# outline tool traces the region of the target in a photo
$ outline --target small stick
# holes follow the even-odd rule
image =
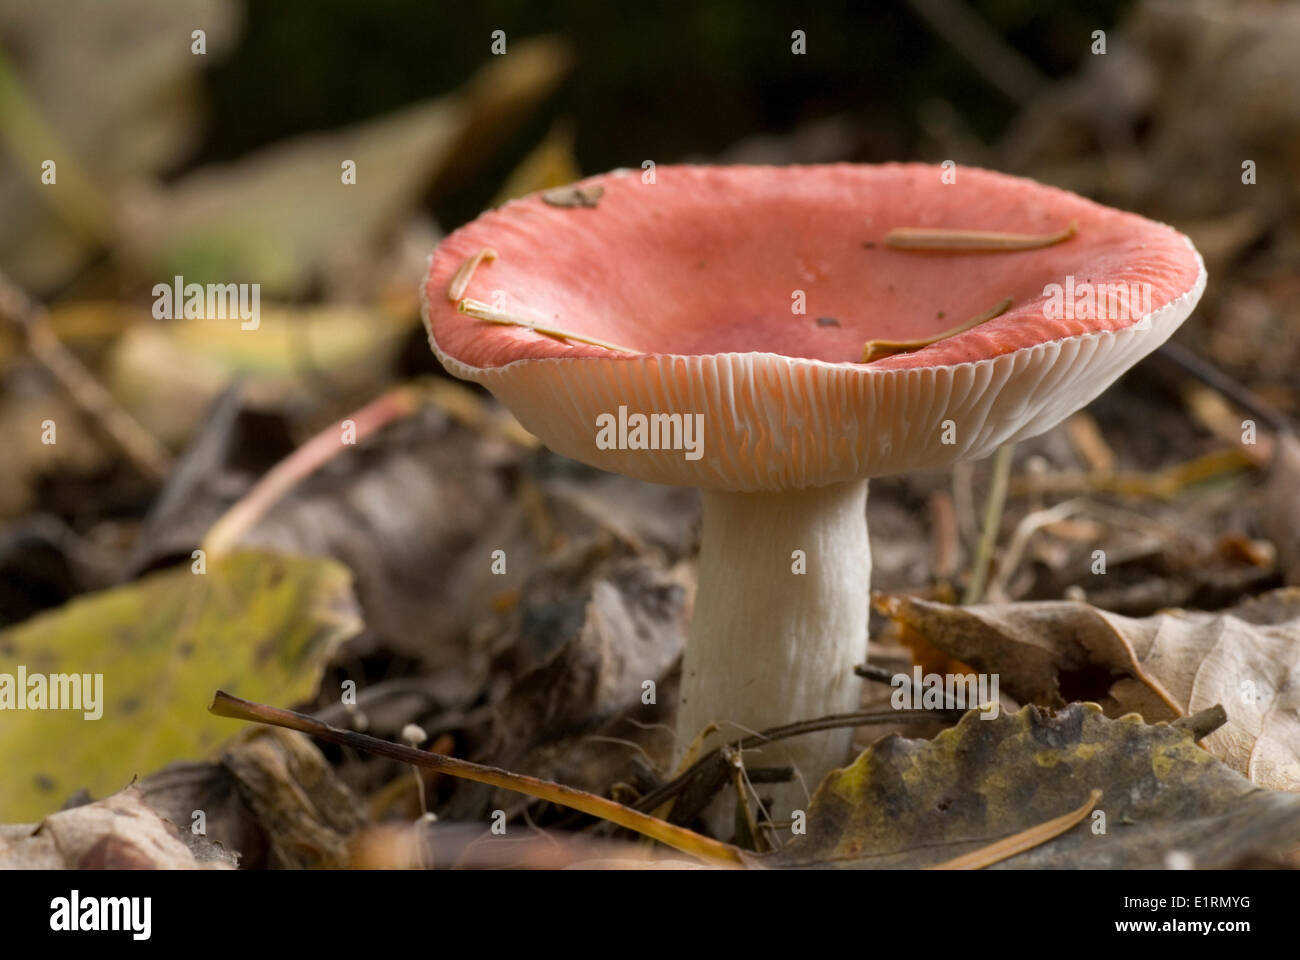
[[[6,276],[0,272],[0,313],[9,317],[25,336],[27,346],[33,356],[67,392],[78,407],[90,416],[119,447],[136,468],[149,478],[160,480],[170,475],[174,462],[168,450],[132,416],[118,405],[112,396],[71,351],[60,342],[52,327],[46,308],[29,298],[26,293]]]
[[[1196,713],[1183,716],[1172,722],[1171,726],[1190,732],[1194,739],[1198,741],[1203,739],[1225,724],[1228,718],[1225,710],[1220,703]]]
[[[415,748],[326,725],[306,715],[250,701],[217,690],[209,710],[214,715],[286,728],[332,743],[465,779],[507,789],[573,809],[609,821],[711,863],[744,867],[741,853],[736,847],[701,835],[600,796],[560,784]]]
[[[999,532],[1007,491],[1015,444],[1008,443],[1001,446],[994,455],[990,488],[987,496],[980,539],[972,566],[971,575],[963,599],[963,605],[978,604],[983,597],[989,568]]]
[[[750,806],[743,762],[740,752],[728,746],[723,746],[723,759],[729,769],[731,780],[737,796],[737,802],[742,812],[749,839],[749,845],[761,850],[758,823]]]
[[[1073,811],[1002,839],[982,848],[927,868],[933,870],[953,870],[980,869],[1017,855],[1048,842],[1065,833],[1086,818],[1102,795],[1102,790],[1093,789],[1088,800],[1080,807]]]
[[[495,308],[490,305],[471,298],[465,298],[458,303],[458,310],[470,316],[495,324],[523,327],[551,338],[589,344],[616,352],[635,354],[639,351],[585,335],[542,324]]]
[[[287,492],[346,448],[342,441],[342,419],[318,433],[276,465],[258,481],[247,494],[228,509],[205,534],[201,546],[210,558],[230,550]],[[389,391],[348,417],[355,426],[355,440],[359,442],[389,423],[413,414],[420,406],[419,391],[409,386],[400,386]]]
[[[1012,302],[1012,297],[1006,297],[993,307],[963,323],[948,330],[930,337],[907,341],[871,340],[865,344],[860,362],[869,363],[881,358],[899,353],[915,351],[939,341],[950,338],[1000,316],[1008,310]]]
[[[1198,381],[1220,394],[1232,403],[1256,417],[1263,420],[1276,432],[1294,432],[1289,418],[1277,408],[1186,347],[1173,341],[1167,342],[1157,349],[1157,354],[1178,367]]]
[[[884,239],[885,246],[897,250],[944,252],[1011,252],[1037,249],[1061,243],[1073,237],[1077,232],[1077,222],[1072,222],[1064,230],[1051,234],[1027,234],[940,228],[896,228],[888,232]]]
[[[845,727],[930,721],[957,721],[965,712],[960,710],[891,710],[869,711],[832,715],[771,728],[745,738],[731,745],[742,750],[750,749],[791,737]],[[725,766],[722,762],[721,747],[715,747],[693,762],[674,778],[643,797],[636,805],[639,810],[653,810],[684,791],[695,779],[707,774],[714,776],[721,772],[716,784],[719,788],[725,780]]]
[[[476,270],[481,262],[497,260],[498,254],[494,248],[485,248],[463,262],[454,274],[450,282],[447,293],[448,301],[457,302],[461,300]]]

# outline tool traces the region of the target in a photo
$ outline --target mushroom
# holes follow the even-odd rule
[[[1203,262],[1187,238],[1171,228],[1029,180],[961,167],[954,183],[939,166],[838,164],[800,167],[659,167],[652,183],[635,171],[614,171],[572,187],[581,204],[536,194],[487,213],[445,238],[433,256],[424,290],[424,315],[432,349],[450,374],[483,384],[553,451],[597,467],[648,481],[700,488],[703,522],[698,585],[682,672],[677,724],[679,760],[704,730],[703,748],[773,726],[858,709],[861,690],[853,669],[867,654],[870,560],[866,513],[867,478],[950,465],[1045,431],[1085,405],[1171,335],[1193,309],[1206,283]],[[848,761],[852,731],[838,728],[778,741],[746,755],[747,764],[796,767],[796,781],[772,787],[774,819],[788,818],[829,770]]]

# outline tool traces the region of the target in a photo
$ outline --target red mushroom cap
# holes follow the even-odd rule
[[[964,167],[946,184],[943,168],[916,164],[836,165],[801,167],[662,167],[647,184],[639,171],[616,171],[578,184],[588,205],[555,203],[553,196],[534,194],[483,215],[446,238],[433,255],[425,292],[425,320],[434,352],[452,374],[482,383],[554,450],[595,466],[652,481],[740,491],[799,488],[950,464],[1048,429],[1088,402],[1169,336],[1194,308],[1206,283],[1203,262],[1187,238],[1170,227],[1025,179]],[[704,455],[691,461],[678,450],[599,449],[595,418],[620,408],[645,414],[704,414]],[[935,252],[891,249],[883,239],[894,228],[945,228],[1028,234],[1055,234],[1074,223],[1078,233],[1057,245],[1011,252]],[[498,256],[479,265],[463,295],[546,325],[631,348],[630,354],[483,321],[459,311],[447,292],[456,271],[487,247]],[[1149,292],[1128,311],[1049,311],[1049,284]],[[1012,307],[998,317],[928,346],[865,363],[857,363],[868,340],[911,340],[936,335],[1009,298]],[[807,313],[794,313],[797,291],[803,292]]]

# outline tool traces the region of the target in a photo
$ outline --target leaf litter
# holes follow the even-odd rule
[[[1156,213],[1192,232],[1221,285],[1187,341],[1282,408],[1254,448],[1230,430],[1252,411],[1229,392],[1213,402],[1172,387],[1161,356],[1092,405],[1098,431],[1069,425],[1022,443],[991,565],[998,604],[950,608],[975,552],[970,492],[985,487],[984,470],[879,481],[871,498],[878,585],[895,593],[887,602],[910,646],[873,637],[872,663],[998,670],[1015,713],[899,725],[906,738],[860,727],[861,756],[818,789],[805,837],[778,836],[775,853],[744,856],[752,867],[935,865],[974,853],[988,867],[1163,866],[1175,850],[1202,866],[1232,866],[1295,844],[1295,596],[1297,531],[1294,441],[1284,424],[1297,413],[1287,311],[1298,291],[1272,253],[1296,242],[1286,190],[1262,180],[1245,212],[1215,208],[1198,147],[1221,136],[1248,143],[1294,140],[1294,117],[1219,119],[1241,95],[1171,81],[1127,91],[1159,175],[1120,177],[1124,157],[1073,153],[1111,126],[1103,77],[1088,69],[1047,89],[996,147],[1003,165]],[[71,301],[50,309],[57,334],[93,358],[115,400],[183,457],[162,486],[123,476],[121,451],[82,429],[62,395],[37,388],[21,361],[0,398],[6,432],[25,438],[0,489],[5,570],[20,570],[25,594],[0,593],[6,640],[54,664],[114,622],[113,605],[146,601],[128,631],[147,653],[130,689],[141,693],[127,736],[164,708],[180,717],[183,736],[122,769],[115,752],[77,743],[85,725],[40,735],[44,755],[68,758],[24,797],[23,823],[0,828],[0,854],[46,865],[276,866],[686,866],[601,821],[507,787],[429,777],[428,807],[446,819],[504,807],[513,823],[509,841],[463,823],[423,821],[405,764],[315,746],[298,734],[211,727],[188,689],[146,682],[178,640],[156,624],[175,613],[149,591],[160,581],[240,597],[213,560],[203,587],[187,563],[214,523],[302,444],[414,372],[403,345],[420,339],[399,240],[426,254],[438,228],[411,219],[412,197],[457,186],[567,68],[564,49],[546,41],[517,49],[456,93],[368,124],[272,146],[223,169],[198,168],[165,185],[133,186],[114,253],[131,268],[256,273],[273,296],[258,349],[199,321],[163,325],[91,309],[114,334],[90,339],[60,321]],[[269,568],[333,570],[315,582],[336,622],[308,602],[276,622],[258,650],[293,661],[301,636],[329,638],[286,677],[257,677],[217,639],[204,646],[202,700],[236,667],[240,693],[388,737],[415,721],[431,732],[431,749],[557,781],[635,808],[669,783],[676,660],[690,613],[696,497],[597,474],[540,450],[491,399],[440,380],[411,411],[294,479],[237,538],[236,551],[262,550]],[[192,130],[192,98],[178,98],[185,121],[153,137],[128,88],[94,123],[110,130],[107,167],[151,174],[171,167]],[[92,252],[27,197],[0,247],[22,244],[16,272],[36,289],[56,288]],[[1125,30],[1132,48],[1167,79],[1204,73],[1217,48],[1190,46],[1184,63],[1168,57],[1204,14],[1174,17],[1158,4],[1140,4]],[[569,132],[559,124],[498,195],[549,190],[549,203],[590,208],[601,200],[567,184],[580,177]],[[301,188],[305,170],[358,146],[370,193]],[[1284,54],[1294,29],[1283,21],[1262,40],[1241,17],[1221,16],[1213,33],[1266,64]],[[766,163],[806,159],[803,128],[763,142]],[[56,409],[60,445],[26,448],[30,417]],[[1196,742],[1173,723],[1219,704],[1227,719]],[[213,850],[187,847],[186,807],[207,810]],[[105,135],[66,121],[71,149],[89,157]],[[229,5],[211,4],[223,17],[209,39],[217,53],[233,30]],[[40,89],[58,120],[86,101]],[[925,505],[944,522],[942,542],[928,550]],[[1110,558],[1105,580],[1086,575],[1092,549]],[[1049,837],[1097,791],[1103,795],[1081,821]],[[1020,523],[1077,496],[1082,510]],[[0,743],[26,771],[32,744]],[[903,826],[891,835],[879,821],[878,797]],[[190,71],[171,52],[163,65],[178,80]],[[496,548],[509,558],[499,576],[487,561]],[[346,681],[357,682],[357,704],[340,703]],[[656,683],[655,703],[642,701],[644,680]],[[326,305],[300,304],[320,285]]]

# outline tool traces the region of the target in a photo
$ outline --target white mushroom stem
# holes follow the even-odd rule
[[[829,487],[778,493],[703,492],[703,534],[696,599],[684,661],[677,726],[678,761],[701,730],[712,722],[723,728],[704,742],[704,750],[777,725],[858,709],[862,682],[852,669],[865,660],[869,612],[870,554],[865,510],[868,484],[865,480]],[[828,771],[848,762],[853,730],[843,729],[798,736],[744,754],[746,767],[794,765],[803,782],[760,785],[760,795],[773,797],[772,819],[789,820],[794,809],[806,809],[808,796]],[[722,836],[729,836],[735,797],[729,789],[708,817]]]

